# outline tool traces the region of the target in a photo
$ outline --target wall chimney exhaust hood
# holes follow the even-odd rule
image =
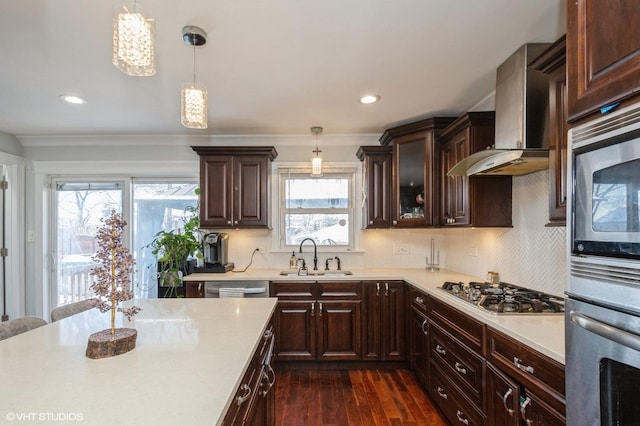
[[[448,172],[448,176],[495,175],[523,175],[548,168],[548,101],[549,91],[548,80],[544,74],[531,68],[527,65],[551,44],[536,44],[524,44],[497,69],[495,100],[495,147],[475,153],[459,162]]]

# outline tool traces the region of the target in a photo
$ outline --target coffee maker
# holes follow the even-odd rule
[[[225,233],[220,233],[213,232],[204,234],[202,243],[204,258],[204,266],[195,268],[194,272],[222,273],[233,270],[234,264],[228,261],[228,245],[229,235]]]

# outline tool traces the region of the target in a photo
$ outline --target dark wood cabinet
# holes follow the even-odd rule
[[[486,362],[484,356],[484,345],[486,333],[484,324],[454,308],[432,297],[428,303],[429,333],[429,376],[430,384],[429,388],[433,398],[453,425],[459,422],[473,424],[485,424],[485,411],[484,386]]]
[[[273,366],[274,336],[273,327],[271,324],[265,332],[258,346],[234,396],[231,404],[221,425],[238,426],[270,426],[275,424],[275,384],[276,378]]]
[[[202,228],[265,228],[269,226],[268,215],[270,203],[270,193],[269,189],[270,179],[270,162],[278,155],[274,147],[203,147],[193,146],[192,148],[200,157],[200,220]]]
[[[490,424],[519,425],[522,418],[522,424],[537,425],[565,425],[565,401],[564,366],[496,330],[489,328],[487,335],[487,361],[488,369],[486,390],[487,398],[487,419]]]
[[[391,224],[391,188],[392,166],[392,151],[390,146],[361,146],[355,155],[363,162],[363,170],[365,198],[363,225],[367,228],[389,228]]]
[[[494,145],[495,112],[470,112],[463,115],[444,129],[440,134],[441,142],[439,149],[440,165],[439,171],[440,181],[440,212],[439,223],[443,226],[510,227],[512,223],[512,176],[448,176],[447,172],[458,162],[472,154]]]
[[[568,143],[566,59],[566,37],[563,36],[545,51],[530,64],[533,68],[546,74],[549,79],[549,222],[548,226],[562,226],[566,225],[567,175],[568,156],[567,149]]]
[[[403,281],[372,281],[363,283],[364,301],[363,305],[364,315],[362,335],[363,345],[363,360],[401,361],[405,359],[405,294]]]
[[[380,139],[381,146],[392,146],[392,154],[391,219],[393,227],[426,227],[439,226],[439,188],[439,154],[436,140],[441,130],[454,120],[454,118],[442,117],[435,117],[385,130]]]
[[[568,87],[568,119],[572,122],[598,111],[603,107],[636,95],[640,89],[640,28],[637,24],[640,20],[640,5],[637,0],[620,0],[613,2],[594,0],[567,0],[567,65]]]
[[[361,321],[362,285],[360,281],[346,282],[288,282],[272,282],[270,286],[271,296],[279,298],[274,318],[276,341],[276,349],[275,354],[278,361],[330,360],[341,361],[361,360]]]
[[[185,289],[185,298],[204,298],[204,282],[200,281],[184,281]]]
[[[427,306],[428,296],[422,292],[412,287],[408,287],[408,324],[407,330],[408,336],[408,358],[411,369],[423,386],[427,389],[429,388],[429,327],[427,313]]]

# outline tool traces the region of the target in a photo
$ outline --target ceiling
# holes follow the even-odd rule
[[[391,126],[436,115],[458,115],[484,100],[495,88],[495,68],[524,42],[553,42],[565,32],[565,0],[331,0],[313,1],[287,0],[148,0],[142,3],[143,14],[156,19],[156,76],[130,78],[111,64],[111,21],[114,3],[94,0],[24,0],[5,2],[0,13],[0,131],[18,136],[63,135],[231,135],[308,134],[311,126],[323,126],[325,134],[378,133]],[[207,88],[209,101],[208,130],[189,130],[180,125],[180,87],[193,79],[193,49],[182,41],[181,32],[184,25],[200,25],[208,34],[207,45],[196,48],[196,80]],[[66,104],[58,98],[63,92],[85,97],[89,102],[82,106]],[[381,102],[364,106],[357,100],[366,93],[381,95]]]

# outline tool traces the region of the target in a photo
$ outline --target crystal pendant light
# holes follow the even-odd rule
[[[183,40],[188,45],[193,46],[193,53],[194,57],[193,66],[193,83],[184,83],[181,92],[181,121],[182,125],[188,128],[201,129],[205,129],[208,127],[207,120],[207,91],[205,87],[195,82],[195,47],[204,45],[206,42],[206,32],[197,26],[185,26],[183,29]]]
[[[322,159],[318,154],[323,151],[318,149],[318,136],[321,135],[323,130],[322,127],[312,127],[311,132],[315,137],[315,150],[311,151],[317,154],[312,159],[312,169],[311,176],[317,177],[321,177],[323,175],[322,170]]]
[[[140,6],[136,0],[132,5],[125,5],[115,8],[113,20],[113,52],[112,63],[120,70],[129,76],[152,76],[156,74],[154,59],[155,29],[155,18],[145,18],[140,12]]]

